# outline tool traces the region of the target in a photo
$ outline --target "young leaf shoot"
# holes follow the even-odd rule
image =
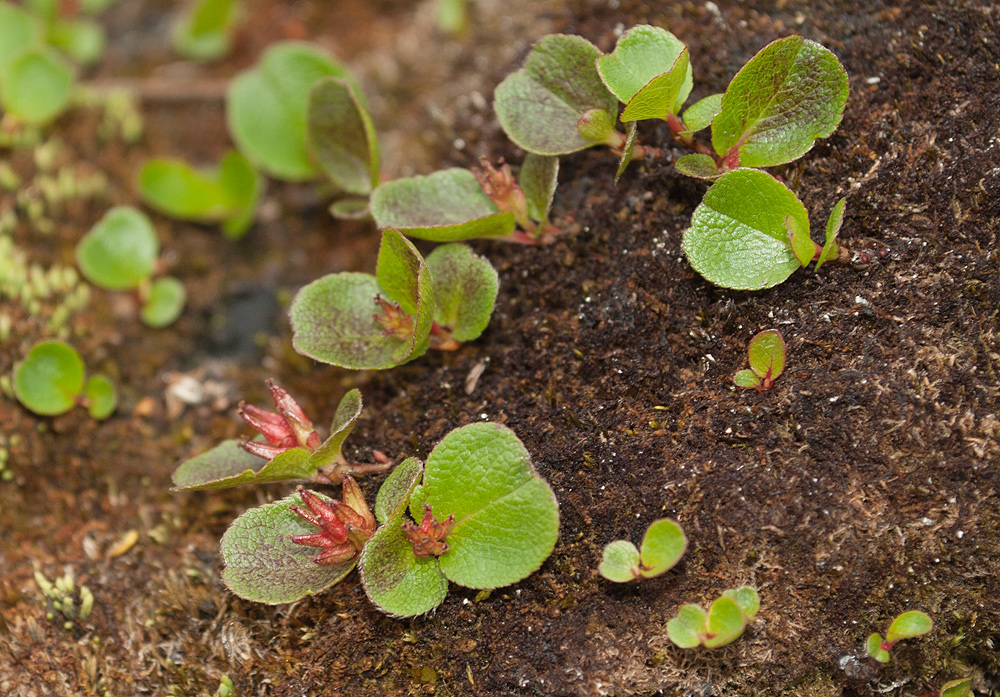
[[[927,614],[921,611],[908,611],[897,616],[891,624],[885,638],[876,632],[870,635],[867,642],[867,650],[870,656],[881,663],[888,663],[890,659],[890,652],[896,643],[901,640],[921,636],[930,632],[933,628],[933,622]]]
[[[781,333],[775,329],[769,329],[759,333],[752,338],[748,345],[748,353],[750,368],[738,371],[734,376],[734,381],[737,386],[756,389],[760,392],[770,389],[775,381],[784,371],[786,358],[786,347]]]
[[[639,550],[631,542],[624,540],[615,541],[605,547],[599,570],[600,574],[612,582],[623,583],[642,578],[651,578],[663,574],[677,564],[687,548],[687,540],[680,526],[670,519],[660,519],[653,522],[647,530]]]
[[[95,375],[85,382],[85,369],[83,361],[79,354],[72,346],[60,341],[45,341],[34,346],[23,361],[15,367],[13,383],[14,393],[20,403],[34,413],[47,416],[59,415],[68,411],[78,404],[86,406],[91,417],[97,420],[105,419],[113,413],[117,404],[117,396],[113,384],[103,375]]]

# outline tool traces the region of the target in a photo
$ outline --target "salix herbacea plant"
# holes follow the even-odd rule
[[[726,590],[721,597],[713,602],[707,612],[701,606],[694,604],[687,604],[681,607],[677,616],[669,621],[667,625],[668,638],[680,648],[692,648],[702,645],[708,648],[717,648],[735,641],[743,632],[748,621],[757,614],[760,604],[759,593],[751,586],[742,586],[738,588]]]
[[[234,150],[226,154],[216,168],[200,172],[181,160],[159,158],[150,160],[143,166],[138,178],[139,189],[147,204],[160,212],[175,218],[202,223],[220,223],[227,238],[237,239],[243,236],[253,223],[257,206],[263,192],[263,180],[242,154]]]
[[[117,393],[111,381],[103,375],[94,375],[87,379],[85,366],[79,353],[70,345],[60,341],[45,341],[34,346],[28,353],[24,360],[15,366],[13,382],[14,394],[24,407],[37,414],[48,416],[63,414],[78,405],[85,407],[92,418],[99,420],[105,419],[113,413],[117,405]]]
[[[498,277],[492,266],[464,245],[450,244],[436,248],[425,260],[411,242],[395,230],[385,229],[382,236],[375,275],[349,272],[328,275],[305,286],[295,295],[290,312],[295,351],[319,361],[353,369],[382,369],[394,367],[420,356],[429,348],[454,351],[461,343],[476,339],[488,325],[498,291]]]
[[[891,624],[884,639],[879,633],[874,633],[869,636],[866,647],[869,655],[876,660],[882,663],[888,663],[890,659],[890,652],[895,645],[900,640],[922,636],[930,632],[933,628],[933,622],[927,614],[921,611],[908,611],[897,616]]]
[[[666,518],[653,521],[648,528],[639,549],[631,542],[624,540],[618,540],[609,544],[604,548],[602,561],[599,566],[599,573],[605,578],[616,583],[624,583],[639,579],[659,576],[675,566],[681,559],[687,548],[687,539],[681,527],[674,521]]]
[[[761,392],[772,388],[774,381],[784,372],[786,361],[786,345],[780,332],[774,328],[757,333],[750,341],[748,345],[748,357],[750,368],[738,371],[733,377],[734,382],[738,387],[753,388]]]
[[[133,292],[141,306],[140,317],[149,327],[160,328],[172,324],[181,314],[187,296],[183,284],[176,278],[164,276],[154,279],[159,254],[160,244],[152,224],[146,215],[133,207],[119,206],[108,211],[79,242],[76,248],[76,258],[82,273],[90,282],[108,290]]]

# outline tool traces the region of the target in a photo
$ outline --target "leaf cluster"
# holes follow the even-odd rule
[[[681,607],[677,616],[670,620],[667,625],[668,638],[680,648],[692,648],[702,645],[708,648],[717,648],[731,643],[742,634],[748,621],[757,614],[760,604],[759,595],[755,589],[749,586],[742,586],[736,589],[727,590],[711,604],[708,611],[696,604],[687,604]]]
[[[672,568],[679,562],[687,548],[688,541],[680,525],[669,519],[659,519],[650,524],[645,534],[640,548],[625,540],[614,541],[605,547],[599,569],[601,575],[612,582],[624,583],[643,578],[652,578],[660,575]]]
[[[15,396],[29,410],[39,415],[52,416],[64,413],[78,405],[86,407],[91,417],[102,421],[113,413],[117,405],[117,393],[111,381],[103,375],[94,375],[87,379],[84,363],[78,352],[69,344],[59,341],[45,341],[34,346],[23,360],[15,366],[13,384]]]
[[[784,340],[780,332],[774,328],[757,333],[748,344],[748,355],[750,368],[738,371],[733,378],[734,382],[737,386],[756,389],[761,392],[771,388],[774,382],[784,371],[786,360],[786,348]]]
[[[872,633],[867,640],[866,646],[869,656],[882,663],[890,663],[890,652],[893,646],[900,640],[922,636],[930,632],[933,628],[933,621],[927,614],[921,611],[908,611],[897,616],[890,625],[884,639],[879,633]]]

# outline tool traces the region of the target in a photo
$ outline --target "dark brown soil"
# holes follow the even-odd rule
[[[0,396],[0,433],[22,437],[10,450],[14,481],[0,485],[0,695],[205,695],[227,674],[240,695],[826,695],[919,694],[966,675],[981,694],[1000,688],[1000,379],[998,244],[1000,221],[1000,10],[971,0],[884,5],[829,2],[605,3],[476,3],[470,36],[456,42],[434,34],[431,7],[406,3],[283,3],[257,0],[233,57],[212,66],[170,65],[167,3],[125,3],[112,12],[112,46],[96,77],[102,82],[128,77],[146,91],[147,135],[138,147],[96,140],[97,114],[75,111],[57,124],[72,160],[105,170],[112,181],[107,198],[56,214],[56,232],[44,238],[22,223],[14,239],[38,261],[72,263],[72,246],[111,203],[136,203],[134,172],[152,154],[208,161],[228,148],[218,84],[283,36],[316,38],[358,68],[372,95],[390,177],[449,164],[472,165],[480,153],[520,161],[482,101],[544,32],[577,32],[610,51],[619,29],[642,21],[668,27],[690,46],[696,73],[695,99],[723,89],[734,72],[766,42],[796,32],[835,50],[851,76],[851,98],[838,133],[778,173],[798,192],[819,228],[836,199],[849,197],[842,237],[852,263],[799,272],[777,289],[752,294],[719,290],[695,275],[682,256],[679,239],[706,186],[676,174],[668,160],[635,163],[615,188],[613,156],[596,149],[563,159],[555,217],[567,233],[546,250],[476,242],[500,271],[502,290],[490,328],[476,343],[383,373],[352,373],[313,364],[293,353],[282,305],[295,288],[329,271],[371,268],[378,237],[370,224],[336,224],[311,188],[272,184],[260,223],[244,241],[229,244],[214,230],[155,218],[170,264],[192,296],[182,320],[168,331],[146,330],[101,291],[74,324],[87,366],[115,371],[123,399],[115,418],[95,424],[81,411],[41,420]],[[522,438],[561,501],[561,541],[540,571],[517,585],[485,594],[454,586],[442,606],[426,617],[400,622],[377,613],[354,575],[324,594],[284,607],[241,602],[221,586],[217,541],[230,521],[247,507],[287,494],[288,486],[178,496],[166,491],[176,462],[242,431],[232,408],[241,397],[262,405],[268,376],[274,376],[325,422],[343,391],[359,385],[368,407],[348,446],[350,457],[369,461],[371,450],[424,457],[445,432],[484,418],[506,423]],[[744,582],[760,589],[762,609],[743,637],[722,650],[679,650],[665,638],[665,624],[684,602],[704,602]],[[680,520],[692,543],[683,561],[663,577],[622,587],[606,582],[595,572],[604,544],[620,538],[638,541],[649,522],[664,515]],[[789,347],[789,369],[766,394],[732,386],[750,337],[769,326],[782,330]],[[93,616],[69,629],[50,619],[32,571],[58,577],[69,567],[98,599]],[[928,638],[900,643],[887,667],[866,660],[862,642],[906,609],[925,609],[937,622]],[[16,325],[0,356],[3,374],[46,332],[12,300],[0,298]],[[165,397],[181,375],[191,375],[212,395],[197,405],[176,404]],[[667,130],[647,123],[640,132],[644,142],[668,144]],[[9,159],[29,180],[34,169],[29,151]],[[486,369],[469,395],[465,378],[481,363]],[[139,541],[122,553],[114,546],[132,529]],[[379,479],[362,483],[372,497]]]

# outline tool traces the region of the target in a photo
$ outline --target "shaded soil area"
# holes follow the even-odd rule
[[[437,34],[429,4],[345,2],[342,14],[316,10],[321,3],[276,3],[248,2],[251,14],[235,54],[217,65],[172,64],[162,31],[173,10],[165,3],[124,3],[111,13],[111,48],[95,78],[100,84],[127,77],[145,93],[146,136],[137,147],[95,138],[99,114],[75,110],[56,124],[67,162],[106,171],[110,184],[104,196],[54,212],[54,232],[43,236],[22,220],[13,239],[41,264],[72,264],[74,244],[111,204],[138,202],[134,173],[153,154],[209,161],[228,149],[219,84],[279,38],[316,38],[356,68],[369,92],[392,177],[451,164],[472,166],[480,155],[522,159],[497,128],[489,103],[493,87],[521,62],[536,37],[554,30],[581,34],[609,52],[622,29],[643,22],[667,27],[690,46],[697,99],[722,90],[743,63],[770,41],[795,32],[832,48],[851,76],[851,97],[839,131],[778,173],[803,200],[817,229],[840,196],[849,199],[841,239],[851,251],[851,263],[798,272],[776,289],[748,294],[713,288],[693,272],[681,253],[680,236],[706,187],[673,171],[672,156],[633,164],[615,188],[613,156],[597,149],[563,158],[554,219],[567,233],[545,250],[474,242],[500,271],[501,293],[489,328],[477,342],[382,373],[354,373],[314,364],[292,352],[284,306],[297,287],[327,272],[372,269],[378,234],[369,223],[336,223],[313,188],[271,183],[258,224],[244,241],[229,244],[214,230],[154,217],[171,273],[183,279],[191,301],[182,319],[167,332],[142,328],[127,301],[99,290],[70,326],[88,368],[110,370],[121,386],[122,404],[113,419],[95,424],[81,410],[53,419],[37,418],[0,396],[0,427],[14,480],[0,484],[0,693],[15,695],[211,695],[225,673],[240,695],[920,695],[950,679],[971,676],[980,694],[1000,689],[1000,378],[1000,250],[1000,11],[988,3],[727,2],[662,4],[641,2],[475,3],[468,37],[453,41]],[[347,447],[348,458],[369,462],[372,450],[424,457],[447,431],[472,421],[497,420],[517,431],[561,505],[560,542],[540,571],[515,586],[486,593],[454,587],[441,607],[426,617],[394,621],[373,609],[355,576],[315,598],[276,608],[242,602],[222,587],[217,542],[231,520],[248,507],[288,494],[291,485],[179,496],[166,490],[175,463],[243,431],[234,413],[237,400],[265,404],[264,378],[274,376],[325,423],[345,390],[360,386],[367,408]],[[666,640],[665,624],[685,602],[704,603],[743,583],[759,588],[763,607],[742,638],[724,649],[683,651]],[[638,541],[649,522],[665,515],[680,521],[692,543],[681,564],[660,578],[624,586],[611,585],[595,572],[604,546],[615,538]],[[755,332],[779,328],[789,347],[788,369],[769,392],[737,391],[731,384]],[[91,618],[65,628],[31,578],[35,568],[52,578],[70,569],[97,597]],[[899,644],[886,667],[865,658],[863,640],[907,609],[924,609],[937,623],[929,637]],[[46,331],[43,323],[11,298],[0,298],[15,325],[0,355],[4,375]],[[26,180],[36,167],[30,151],[2,152]],[[642,142],[670,144],[667,127],[642,123]],[[372,500],[379,477],[361,483]]]

